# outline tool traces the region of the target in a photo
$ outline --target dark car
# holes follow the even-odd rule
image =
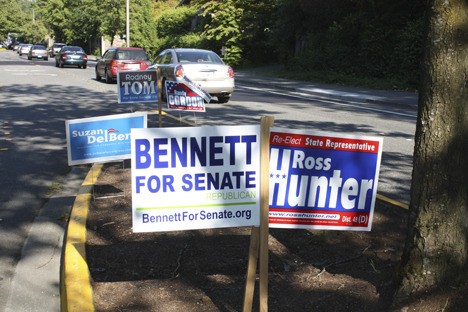
[[[60,51],[56,54],[55,59],[56,67],[64,67],[65,65],[76,66],[86,69],[87,67],[87,61],[88,57],[82,48],[78,46],[63,46]]]
[[[151,63],[146,52],[143,48],[127,47],[113,47],[108,49],[102,57],[98,57],[95,69],[95,76],[97,81],[100,81],[102,77],[107,83],[111,83],[116,79],[118,70],[146,70]]]

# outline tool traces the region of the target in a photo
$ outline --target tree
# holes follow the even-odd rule
[[[242,35],[240,27],[241,19],[244,11],[242,7],[238,6],[235,0],[228,0],[224,1],[216,0],[210,0],[208,1],[201,0],[194,2],[195,5],[199,5],[203,11],[202,15],[204,19],[204,30],[202,35],[207,41],[209,45],[208,48],[218,53],[220,52],[222,47],[225,46],[226,53],[223,57],[223,60],[230,65],[236,65],[240,62],[243,50],[240,42]]]
[[[69,27],[69,21],[67,24],[67,14],[68,10],[66,7],[65,0],[36,0],[37,14],[50,30],[52,36],[56,42],[66,42],[65,32]]]
[[[18,1],[0,0],[0,40],[3,40],[7,38],[8,33],[20,33],[21,25],[21,21],[25,18],[25,14],[22,12],[21,7]]]
[[[136,47],[141,47],[150,52],[152,46],[154,41],[156,41],[156,31],[152,5],[152,0],[134,0],[130,6],[130,45]]]
[[[430,0],[428,4],[427,11],[428,15],[425,54],[422,64],[422,74],[414,155],[408,235],[402,259],[400,281],[395,303],[403,302],[407,299],[416,299],[419,295],[448,286],[455,286],[460,282],[466,280],[468,264],[468,196],[467,178],[468,166],[468,33],[468,2],[464,0]]]
[[[100,6],[99,15],[101,18],[100,32],[111,40],[111,47],[114,43],[114,36],[121,32],[122,34],[126,26],[125,22],[125,1],[102,0]]]

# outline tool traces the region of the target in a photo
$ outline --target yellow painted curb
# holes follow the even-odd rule
[[[65,242],[64,258],[62,263],[61,282],[61,311],[68,312],[95,312],[89,271],[86,259],[86,252],[85,248],[86,240],[86,224],[91,196],[92,185],[95,183],[101,171],[103,164],[94,164],[82,184],[71,211]]]
[[[405,204],[398,201],[394,200],[382,195],[378,194],[377,193],[376,197],[381,200],[398,207],[408,210],[409,208],[409,206]]]

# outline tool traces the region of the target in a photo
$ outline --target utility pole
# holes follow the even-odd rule
[[[129,47],[130,45],[130,27],[129,10],[130,0],[126,0],[126,46]]]

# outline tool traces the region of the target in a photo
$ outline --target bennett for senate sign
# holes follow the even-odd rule
[[[97,117],[78,119],[66,121],[66,132],[68,156],[68,161],[69,165],[73,165],[126,159],[130,158],[130,132],[132,128],[145,128],[147,125],[147,113],[133,113],[131,114],[121,114]]]
[[[356,136],[345,136],[328,133],[317,133],[305,131],[272,128],[270,139],[269,221],[270,227],[370,231],[371,227],[377,188],[382,149],[383,138]]]
[[[260,126],[224,126],[207,127],[173,128],[133,129],[131,133],[132,192],[133,232],[147,232],[249,226],[259,226],[260,188]]]
[[[158,102],[157,72],[154,70],[138,70],[136,71],[119,71],[117,75],[118,97],[118,103],[128,103],[151,102]]]

